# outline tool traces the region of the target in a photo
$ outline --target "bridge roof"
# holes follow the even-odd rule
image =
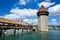
[[[33,26],[31,25],[26,22],[22,22],[17,20],[13,20],[5,18],[0,17],[0,22],[4,22],[14,24],[16,24],[26,25]]]

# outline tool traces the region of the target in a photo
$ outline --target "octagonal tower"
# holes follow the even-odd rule
[[[48,16],[49,12],[47,11],[43,5],[42,5],[38,12],[37,11],[38,21],[38,30],[41,31],[48,31]]]

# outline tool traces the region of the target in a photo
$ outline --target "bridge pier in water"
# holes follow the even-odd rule
[[[16,35],[16,29],[14,29],[14,35]]]
[[[28,29],[26,29],[27,31],[28,33]]]
[[[2,29],[0,29],[0,35],[2,35]]]

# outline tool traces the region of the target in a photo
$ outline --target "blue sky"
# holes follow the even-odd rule
[[[49,25],[53,24],[56,25],[60,25],[60,0],[0,0],[0,17],[9,18],[9,19],[16,20],[17,19],[18,20],[22,20],[31,24],[33,23],[34,25],[37,24],[38,20],[36,19],[38,18],[36,14],[39,9],[41,6],[42,5],[46,6],[45,7],[49,12],[48,21]]]

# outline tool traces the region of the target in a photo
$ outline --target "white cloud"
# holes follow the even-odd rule
[[[22,9],[16,8],[14,8],[10,10],[10,14],[9,14],[2,16],[0,17],[2,17],[15,20],[18,19],[23,19],[25,21],[26,16],[27,17],[30,17],[37,16],[36,12],[37,14],[37,10],[35,9],[25,9],[27,8]],[[30,24],[32,20],[33,20],[35,19],[28,19],[28,21]],[[26,20],[27,20],[27,19],[26,18]],[[35,21],[33,21],[33,22],[34,22]]]
[[[48,10],[50,14],[59,15],[60,15],[60,4],[58,4],[54,6],[49,8]]]
[[[13,8],[15,9],[11,9],[10,12],[17,15],[21,18],[25,18],[27,16],[36,16],[37,10],[35,9],[27,9],[23,8],[25,9]]]
[[[29,2],[29,0],[19,0],[19,4],[22,5],[27,5],[25,4]]]
[[[7,14],[9,15],[5,15],[4,18],[12,19],[16,19],[14,20],[19,19],[19,16],[15,14]]]
[[[60,25],[60,22],[57,22],[57,19],[51,19],[51,21],[50,25],[55,25],[56,26]]]
[[[50,20],[53,22],[56,21],[54,22],[58,21],[55,19]]]
[[[57,25],[57,20],[55,19],[51,19],[51,21],[50,25]]]
[[[22,21],[27,22],[30,24],[37,25],[38,21],[38,19],[25,19]]]
[[[51,3],[52,2],[49,2],[45,1],[47,2],[44,1],[40,3],[38,3],[39,8],[40,6],[41,8],[41,5],[45,6],[46,8],[50,6],[55,4],[55,2]]]

